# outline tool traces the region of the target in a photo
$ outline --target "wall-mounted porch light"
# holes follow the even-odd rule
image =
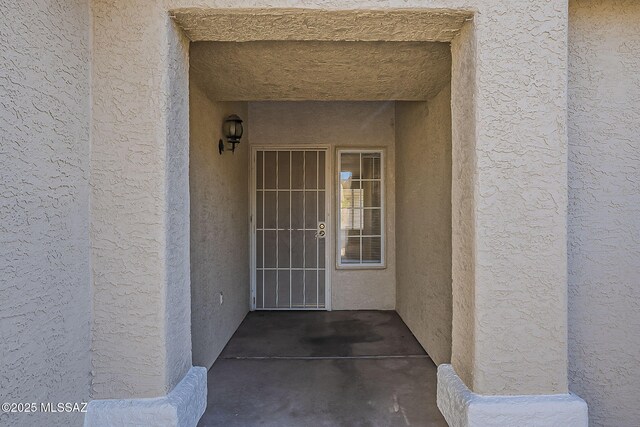
[[[234,152],[236,144],[239,144],[243,133],[243,122],[241,118],[234,114],[227,117],[223,123],[223,134],[229,144],[231,144],[231,151]],[[224,150],[224,144],[222,139],[220,139],[219,144],[219,152],[221,155]]]

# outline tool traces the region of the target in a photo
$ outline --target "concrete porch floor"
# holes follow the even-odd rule
[[[392,311],[334,311],[330,312],[253,312],[248,314],[208,374],[208,407],[198,426],[447,426],[436,405],[436,368],[398,315]]]

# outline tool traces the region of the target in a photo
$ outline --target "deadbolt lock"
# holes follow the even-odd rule
[[[315,235],[316,238],[324,238],[326,233],[326,224],[323,222],[319,222],[318,225]]]

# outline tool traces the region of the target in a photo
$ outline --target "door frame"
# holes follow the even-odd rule
[[[332,289],[331,285],[333,270],[332,255],[334,251],[333,238],[333,213],[332,209],[333,201],[333,152],[330,144],[257,144],[250,146],[249,169],[250,167],[249,190],[249,224],[250,246],[250,311],[257,311],[255,298],[257,293],[256,272],[257,265],[256,258],[256,191],[257,151],[325,151],[325,221],[327,228],[325,239],[325,307],[319,308],[305,308],[301,309],[289,308],[273,308],[264,311],[332,311]]]

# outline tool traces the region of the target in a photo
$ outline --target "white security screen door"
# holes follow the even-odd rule
[[[327,149],[311,148],[279,149],[269,148],[253,148],[252,153],[252,275],[252,289],[251,302],[253,310],[329,310],[330,293],[326,268],[329,232],[328,213],[327,181],[331,175],[327,171]]]

